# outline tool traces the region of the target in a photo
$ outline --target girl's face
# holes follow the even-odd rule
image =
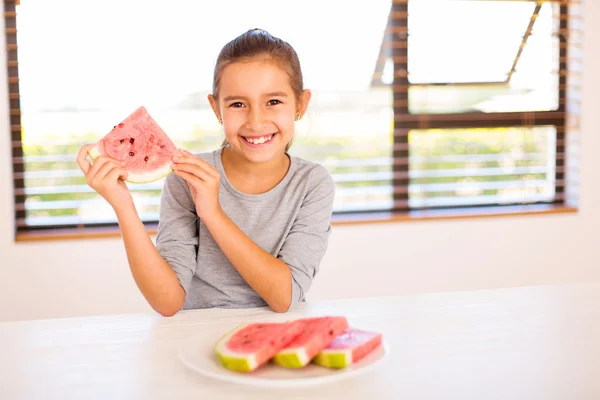
[[[286,145],[292,140],[295,130],[295,117],[304,114],[310,98],[310,92],[306,89],[297,100],[290,84],[288,75],[273,60],[266,58],[259,58],[248,61],[231,63],[223,69],[220,80],[219,97],[216,101],[211,95],[209,100],[217,116],[222,119],[226,138],[231,145],[233,151],[243,156],[250,161],[260,163],[276,159],[284,154]]]

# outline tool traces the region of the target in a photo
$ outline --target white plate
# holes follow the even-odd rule
[[[275,387],[284,388],[303,387],[328,383],[349,379],[370,371],[381,364],[389,355],[389,346],[384,339],[381,345],[361,360],[343,369],[330,369],[310,363],[305,367],[300,369],[289,369],[281,367],[269,362],[252,372],[236,372],[223,367],[214,350],[215,345],[222,335],[201,335],[187,340],[179,349],[179,357],[185,366],[198,373],[211,378],[224,381],[255,386],[275,388]]]

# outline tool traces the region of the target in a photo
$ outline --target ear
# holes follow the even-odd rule
[[[310,90],[309,89],[305,89],[300,95],[296,106],[296,117],[301,118],[305,113],[308,107],[312,94]]]
[[[222,124],[222,118],[220,112],[219,106],[217,101],[213,95],[211,94],[208,95],[208,100],[212,109],[216,116],[220,124],[221,122]]]

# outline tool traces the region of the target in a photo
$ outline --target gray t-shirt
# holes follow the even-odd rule
[[[245,194],[237,190],[229,183],[221,161],[222,147],[212,152],[197,155],[219,170],[221,178],[219,196],[221,207],[228,217],[251,239],[264,250],[283,261],[289,266],[292,276],[292,305],[304,300],[326,250],[331,229],[330,223],[335,190],[334,182],[326,167],[290,155],[290,167],[283,180],[275,187],[266,193],[255,195]],[[265,301],[249,286],[222,252],[206,227],[196,214],[195,206],[186,182],[175,174],[170,174],[166,179],[161,199],[160,218],[156,243],[158,251],[174,270],[186,294],[184,309],[212,308],[247,308],[267,305]]]

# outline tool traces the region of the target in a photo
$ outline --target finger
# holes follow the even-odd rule
[[[115,181],[120,178],[120,179],[124,181],[126,180],[128,176],[128,172],[124,169],[120,167],[116,167],[111,170],[106,176],[106,180],[111,181]]]
[[[113,161],[110,157],[100,156],[93,163],[87,176],[90,181],[95,180],[98,174],[102,168],[106,165],[113,165],[122,166],[117,162]],[[102,176],[106,175],[107,171],[105,169]]]
[[[80,168],[86,176],[91,166],[87,159],[88,153],[89,150],[94,147],[94,144],[89,144],[82,146],[78,153],[76,160]]]
[[[174,171],[183,171],[187,173],[191,174],[204,181],[211,181],[215,178],[206,171],[197,165],[193,164],[183,163],[185,164],[174,164]]]
[[[88,179],[90,180],[94,180],[96,175],[101,168],[107,163],[112,163],[121,166],[123,165],[123,163],[119,163],[118,161],[106,156],[99,156],[94,162],[91,167],[87,175]]]
[[[95,175],[93,180],[101,180],[105,178],[113,169],[122,167],[120,165],[114,162],[109,160],[103,164]]]
[[[196,191],[203,186],[203,181],[194,175],[190,173],[184,171],[178,170],[174,171],[176,175],[181,177],[182,178],[187,182],[190,187],[191,191]]]
[[[207,162],[201,158],[194,155],[188,151],[183,149],[179,151],[184,155],[180,157],[175,156],[174,159],[175,163],[187,163],[196,165],[204,170],[209,174],[215,177],[219,176],[218,170],[211,165]]]

